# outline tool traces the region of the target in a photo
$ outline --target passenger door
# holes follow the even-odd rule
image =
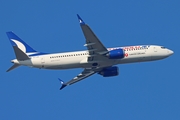
[[[41,57],[41,62],[42,68],[44,68],[45,60],[45,58],[43,57]]]
[[[155,46],[154,48],[154,52],[157,52],[157,48]]]

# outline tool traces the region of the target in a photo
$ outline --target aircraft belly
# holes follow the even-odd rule
[[[117,62],[114,62],[118,60],[110,60],[106,61],[90,61],[81,63],[81,68],[86,68],[99,67],[107,67],[115,65],[116,63]]]

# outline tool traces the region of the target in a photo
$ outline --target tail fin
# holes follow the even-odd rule
[[[16,35],[12,32],[11,31],[6,33],[12,45],[17,59],[20,60],[24,60],[29,59],[28,54],[29,53],[36,53],[37,51],[32,48],[22,40]]]

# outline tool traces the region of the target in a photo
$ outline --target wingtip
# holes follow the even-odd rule
[[[62,84],[61,88],[59,89],[61,90],[68,85]]]
[[[59,78],[58,79],[62,85],[63,83],[64,85],[64,81]]]
[[[85,23],[81,17],[80,17],[78,13],[77,15],[80,25],[85,25]]]
[[[64,84],[64,81],[59,78],[58,79],[60,82],[62,86],[61,86],[60,90],[61,90],[68,85]]]

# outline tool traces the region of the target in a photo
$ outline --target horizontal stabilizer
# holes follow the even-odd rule
[[[6,72],[8,72],[20,66],[19,64],[15,64],[9,68]]]

